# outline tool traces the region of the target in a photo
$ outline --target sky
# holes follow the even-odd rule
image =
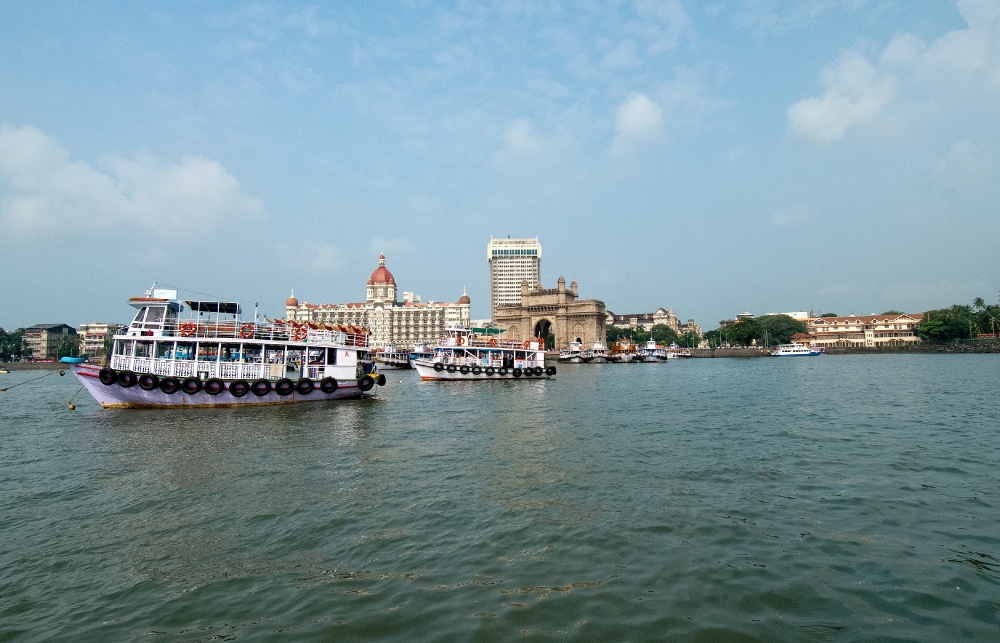
[[[538,237],[543,247],[542,284],[551,288],[561,274],[616,313],[650,312],[662,306],[709,329],[740,312],[816,311],[866,315],[892,309],[915,312],[999,296],[1000,277],[1000,0],[471,1],[382,3],[4,2],[0,41],[0,326],[9,329],[39,323],[127,321],[127,297],[141,296],[152,283],[180,288],[182,296],[258,302],[263,315],[279,316],[292,287],[299,301],[343,303],[364,300],[364,285],[383,251],[400,290],[417,292],[424,300],[453,301],[467,290],[474,318],[489,317],[488,244],[490,237]]]

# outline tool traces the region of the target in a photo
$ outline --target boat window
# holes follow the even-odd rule
[[[271,364],[282,364],[284,361],[284,346],[265,346],[265,362]]]
[[[146,328],[157,328],[159,325],[163,317],[165,309],[164,307],[150,307],[147,312],[145,322]]]
[[[136,342],[134,357],[151,358],[153,355],[153,343],[148,341]]]
[[[287,358],[286,362],[288,371],[297,371],[301,365],[302,355],[302,349],[287,349]]]
[[[133,324],[141,324],[147,309],[146,307],[140,308],[133,321]]]
[[[157,358],[164,359],[171,359],[173,352],[174,342],[156,342],[156,350],[155,354]]]
[[[337,351],[334,349],[328,349],[326,356],[326,364],[331,365],[336,365],[336,359]]]
[[[131,342],[116,341],[114,347],[114,354],[121,355],[128,355],[128,346]]]
[[[242,362],[241,345],[237,343],[225,343],[221,345],[219,361],[228,362]]]
[[[214,362],[218,360],[219,348],[219,344],[215,342],[198,342],[198,361],[209,361]]]
[[[250,363],[261,363],[263,353],[261,344],[254,344],[246,343],[242,345],[243,347],[243,361]]]
[[[196,347],[195,342],[177,342],[175,350],[175,359],[180,360],[190,360],[194,359]]]

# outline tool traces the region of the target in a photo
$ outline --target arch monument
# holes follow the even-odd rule
[[[550,331],[555,334],[555,349],[567,348],[570,342],[579,341],[585,344],[606,341],[605,325],[607,316],[604,302],[599,300],[579,300],[577,283],[573,281],[567,290],[564,277],[560,276],[555,289],[530,288],[526,280],[521,283],[521,304],[498,306],[493,323],[502,330],[501,338],[522,340],[547,337]]]

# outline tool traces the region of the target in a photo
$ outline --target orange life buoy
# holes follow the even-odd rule
[[[241,326],[240,330],[240,334],[242,338],[248,339],[252,338],[255,333],[255,326],[251,323],[246,323]]]
[[[526,340],[522,343],[523,348],[527,349],[530,348],[530,342]]]
[[[292,341],[300,341],[304,340],[307,336],[307,329],[303,326],[295,329],[292,334]]]
[[[464,345],[465,341],[465,338],[463,337],[458,337],[456,343],[460,346]]]
[[[497,340],[494,338],[490,338],[488,344],[491,347],[496,347],[497,345]]]
[[[182,336],[189,337],[194,335],[197,329],[197,325],[192,322],[185,322],[180,325],[180,331]]]

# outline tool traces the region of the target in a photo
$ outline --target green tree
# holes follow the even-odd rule
[[[76,334],[67,334],[62,339],[58,347],[56,356],[57,358],[68,357],[77,357],[79,352],[80,340],[80,336]]]
[[[756,319],[758,325],[761,331],[762,335],[757,337],[758,343],[763,339],[770,345],[790,342],[792,336],[798,333],[807,333],[808,331],[806,324],[787,315],[767,315]]]
[[[668,326],[661,324],[653,326],[650,331],[651,338],[661,345],[669,345],[675,343],[677,343],[680,338],[676,332]]]
[[[928,311],[916,330],[917,335],[926,341],[943,342],[971,338],[975,322],[972,307],[965,305],[954,305],[950,308]]]
[[[832,317],[836,317],[840,316],[836,313],[828,312],[829,313],[824,313],[819,316],[825,318]]]
[[[23,340],[24,328],[20,328],[8,333],[2,328],[0,328],[0,361],[9,361],[20,358],[26,354],[27,350]]]
[[[689,331],[681,336],[677,342],[679,346],[691,348],[696,348],[700,343],[702,338],[695,331]]]
[[[883,311],[882,315],[900,315],[905,314],[900,311],[894,310],[889,310],[884,312]]]

